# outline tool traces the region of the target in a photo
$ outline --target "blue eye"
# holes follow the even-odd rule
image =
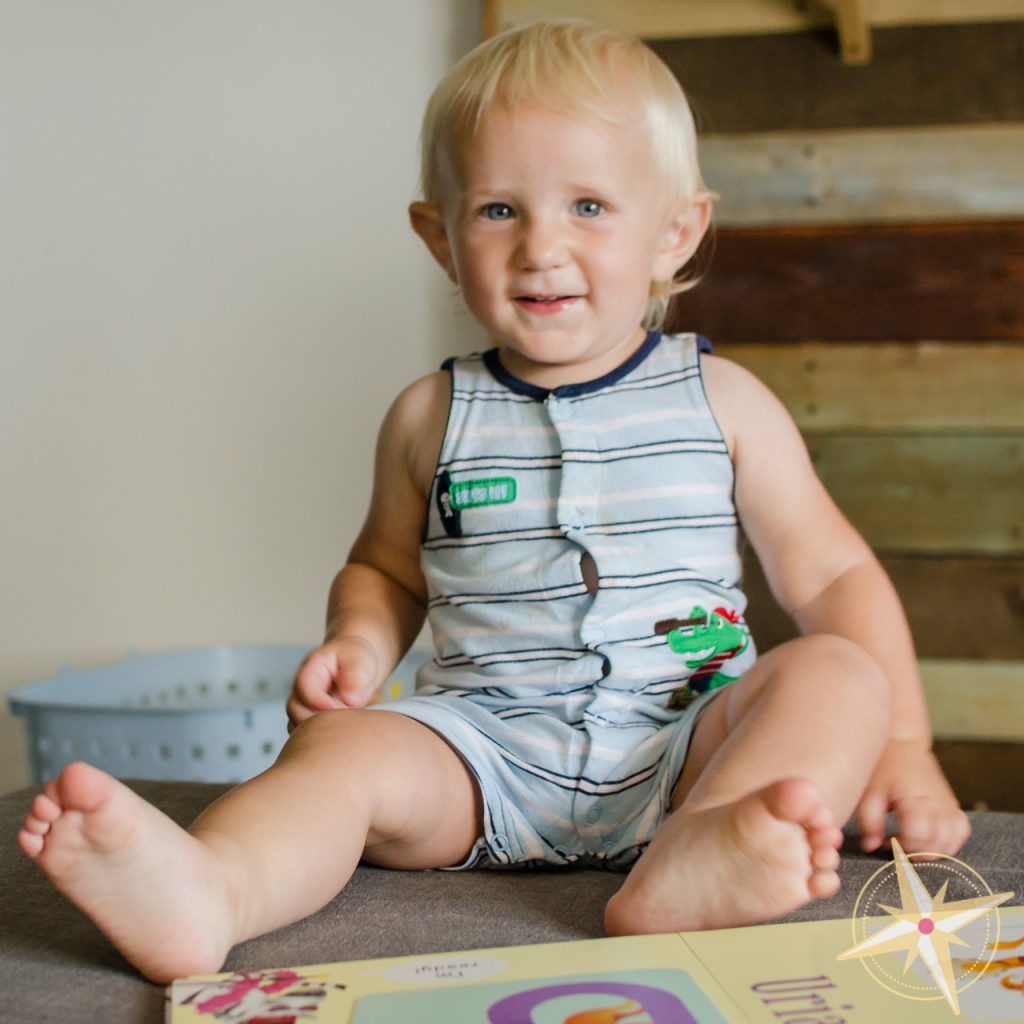
[[[512,208],[507,204],[499,202],[490,203],[483,207],[482,213],[485,218],[495,221],[504,221],[512,218],[513,214]]]
[[[604,208],[600,202],[590,199],[584,199],[576,202],[573,208],[575,213],[579,216],[587,218],[597,217],[602,213]]]

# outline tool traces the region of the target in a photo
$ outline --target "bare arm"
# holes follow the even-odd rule
[[[772,592],[803,633],[828,633],[851,639],[876,659],[890,681],[892,707],[889,743],[858,810],[864,844],[871,849],[883,842],[885,813],[893,808],[901,819],[900,832],[918,849],[918,836],[952,852],[966,839],[966,822],[931,753],[931,730],[911,635],[896,591],[868,545],[839,511],[815,473],[799,432],[781,403],[757,379],[735,364],[711,357],[704,360],[704,375],[709,397],[732,452],[736,471],[736,503],[743,526],[761,561]]]
[[[298,672],[288,707],[289,718],[295,723],[317,712],[340,707],[361,707],[367,705],[420,631],[425,617],[426,587],[420,568],[420,540],[435,466],[447,415],[450,388],[448,374],[436,373],[416,382],[400,394],[386,416],[378,436],[372,496],[366,520],[352,548],[347,563],[335,577],[329,595],[324,644],[309,655]]]

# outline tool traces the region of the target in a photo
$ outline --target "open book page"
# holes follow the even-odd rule
[[[300,1022],[342,1024],[478,1024],[781,1024],[849,1024],[896,1020],[904,1024],[951,1022],[958,1016],[935,985],[934,942],[899,950],[839,959],[864,939],[893,927],[893,918],[873,918],[861,923],[844,920],[761,926],[699,933],[594,940],[223,974],[177,981],[168,991],[167,1024]],[[961,928],[950,946],[950,968],[960,1021],[1017,1022],[1024,1020],[1024,907],[1004,907]],[[911,938],[926,932],[903,929]]]

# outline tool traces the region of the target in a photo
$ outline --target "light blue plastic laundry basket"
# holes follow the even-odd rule
[[[310,648],[284,645],[224,645],[143,656],[133,654],[118,662],[85,671],[62,670],[56,677],[22,687],[9,696],[10,710],[26,720],[32,776],[38,784],[54,777],[71,761],[85,760],[120,778],[239,782],[269,768],[288,736],[284,704],[296,671]],[[381,693],[385,701],[413,693],[416,670],[430,655],[415,649],[403,660]]]

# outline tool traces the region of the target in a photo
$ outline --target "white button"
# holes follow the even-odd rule
[[[594,824],[599,821],[602,815],[601,809],[596,806],[592,806],[587,812],[585,816],[585,821],[589,824]]]

